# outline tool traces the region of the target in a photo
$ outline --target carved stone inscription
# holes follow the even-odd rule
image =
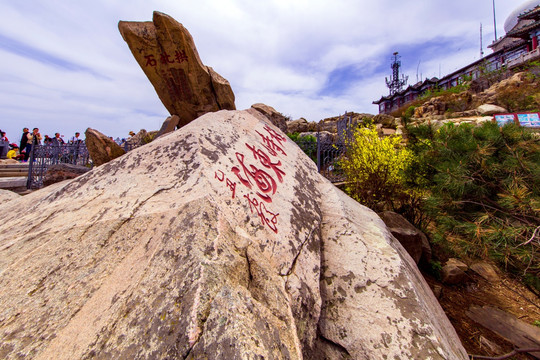
[[[249,207],[251,213],[257,214],[262,224],[277,234],[279,214],[272,206],[273,197],[276,193],[286,174],[281,168],[281,160],[277,159],[278,153],[287,156],[283,148],[283,144],[287,139],[266,125],[260,131],[256,130],[261,142],[251,144],[245,142],[246,152],[235,152],[237,163],[226,172],[221,170],[215,171],[215,178],[226,186],[229,190],[233,199],[237,196],[237,189],[241,194],[242,198],[246,200],[246,208]]]

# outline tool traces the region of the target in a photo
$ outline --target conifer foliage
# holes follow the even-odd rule
[[[540,288],[540,141],[537,135],[526,129],[510,124],[501,128],[496,123],[488,122],[480,126],[447,124],[437,131],[428,131],[411,128],[411,145],[421,163],[430,196],[426,200],[423,207],[435,223],[436,233],[433,239],[439,239],[460,255],[470,255],[498,260],[506,269],[520,273],[533,287]],[[416,146],[427,142],[430,146]]]
[[[408,143],[404,147],[400,136],[380,137],[375,128],[369,125],[358,127],[347,144],[347,152],[339,162],[347,178],[346,192],[353,198],[376,211],[393,210],[401,213],[412,223],[431,233],[431,239],[455,255],[463,257],[492,258],[508,270],[518,274],[530,285],[540,291],[540,136],[524,128],[511,124],[500,127],[494,122],[487,122],[480,126],[465,124],[457,126],[449,123],[437,130],[430,126],[408,127]]]

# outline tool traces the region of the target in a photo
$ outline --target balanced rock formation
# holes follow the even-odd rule
[[[85,141],[90,157],[92,160],[94,165],[97,166],[104,164],[126,153],[124,149],[123,149],[117,144],[109,137],[98,131],[94,129],[88,128],[85,132]]]
[[[203,64],[196,49],[193,38],[186,28],[168,15],[155,11],[153,15],[153,22],[134,22],[120,21],[118,26],[122,37],[127,43],[132,53],[155,89],[160,99],[171,115],[178,115],[180,119],[178,126],[183,126],[205,113],[226,109],[235,110],[234,94],[228,81],[222,77],[211,68]]]
[[[122,358],[309,359],[468,359],[457,335],[410,257],[374,212],[357,203],[318,174],[315,164],[291,141],[256,110],[210,112],[178,130],[161,137],[79,177],[4,203],[0,211],[0,356],[5,359],[31,358],[42,359]]]

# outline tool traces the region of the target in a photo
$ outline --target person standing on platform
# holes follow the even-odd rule
[[[23,151],[25,151],[25,154],[24,161],[28,161],[26,160],[28,159],[26,155],[27,153],[29,157],[30,151],[29,153],[29,148],[31,148],[31,144],[28,144],[28,139],[29,129],[27,128],[23,128],[23,133],[20,141],[19,150],[22,154]]]
[[[27,137],[28,141],[26,148],[25,161],[27,161],[30,156],[32,149],[35,145],[41,145],[42,136],[41,135],[38,128],[34,128],[32,133],[28,133]]]

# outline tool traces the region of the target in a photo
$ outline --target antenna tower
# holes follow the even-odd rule
[[[495,41],[497,41],[497,32],[496,17],[495,4],[495,0],[493,0],[493,15],[494,27],[494,31]]]
[[[482,23],[480,23],[480,58],[483,58],[484,54],[483,49],[483,38],[482,27]]]
[[[386,84],[390,91],[390,95],[393,95],[398,92],[402,90],[403,86],[407,84],[408,76],[401,75],[401,80],[399,74],[399,69],[401,65],[401,61],[399,60],[400,56],[399,57],[398,52],[394,52],[393,62],[391,66],[392,70],[392,79],[388,81],[388,78],[385,78]]]

